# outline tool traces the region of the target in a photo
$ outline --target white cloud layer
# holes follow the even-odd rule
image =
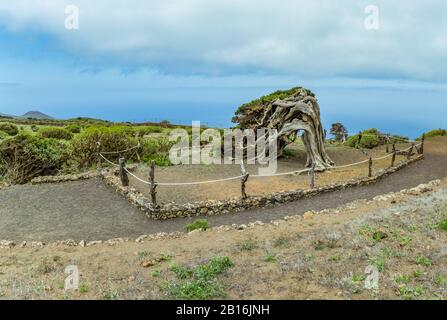
[[[211,75],[229,71],[239,73],[285,74],[312,77],[348,77],[395,78],[426,81],[447,81],[447,2],[443,0],[388,1],[382,0],[373,1],[380,11],[380,28],[376,31],[367,31],[364,26],[366,6],[370,5],[371,1],[355,0],[334,1],[330,0],[300,1],[292,0],[149,0],[1,0],[0,5],[0,25],[20,36],[29,32],[41,32],[56,37],[67,51],[88,61],[124,65],[148,66],[169,73],[203,73]],[[70,32],[64,28],[65,5],[76,4],[80,10],[80,30]]]

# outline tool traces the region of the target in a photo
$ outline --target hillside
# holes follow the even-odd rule
[[[41,112],[37,111],[30,111],[21,116],[21,118],[23,118],[30,119],[28,118],[41,120],[43,119],[47,120],[53,119],[52,117]]]

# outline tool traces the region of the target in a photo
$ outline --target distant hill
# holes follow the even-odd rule
[[[2,113],[0,113],[0,117],[7,118],[13,118],[14,116]]]
[[[29,118],[33,119],[44,120],[49,120],[53,119],[52,117],[45,114],[41,112],[37,111],[30,111],[19,117],[22,118],[29,119]]]

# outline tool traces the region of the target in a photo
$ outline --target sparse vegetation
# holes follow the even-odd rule
[[[270,253],[266,255],[263,260],[266,262],[276,262],[277,260],[276,255],[272,253]]]
[[[238,246],[241,251],[251,251],[257,248],[257,245],[255,241],[251,239],[247,239],[249,240],[242,241]]]
[[[447,231],[447,219],[442,220],[441,222],[439,222],[438,226],[441,230],[446,231]]]
[[[203,219],[199,219],[190,224],[186,225],[186,231],[190,232],[196,230],[206,230],[210,228],[210,226],[207,220]]]
[[[204,264],[200,264],[193,269],[186,267],[176,266],[170,269],[177,275],[177,280],[167,283],[163,287],[170,297],[177,299],[196,299],[200,300],[214,298],[221,298],[225,296],[225,291],[221,284],[217,281],[216,277],[235,265],[228,257],[216,257]]]

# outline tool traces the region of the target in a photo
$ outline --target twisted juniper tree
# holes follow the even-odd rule
[[[324,170],[335,165],[326,152],[324,145],[324,133],[320,116],[320,108],[314,94],[309,90],[299,87],[284,91],[278,91],[241,106],[236,113],[233,122],[238,124],[241,129],[249,129],[256,130],[261,128],[272,129],[276,129],[278,133],[277,138],[277,148],[279,157],[282,154],[286,146],[295,141],[299,134],[307,151],[307,160],[306,167],[310,167],[315,166],[316,170]]]

